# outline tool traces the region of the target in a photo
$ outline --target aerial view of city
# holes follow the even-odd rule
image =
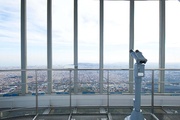
[[[103,93],[106,94],[108,93],[113,94],[119,94],[128,93],[129,87],[129,70],[127,69],[117,69],[115,64],[113,65],[105,66],[110,68],[112,69],[105,69],[103,73],[104,78],[103,79]],[[83,63],[85,64],[80,64],[78,72],[78,93],[83,94],[95,94],[99,93],[99,74],[98,65],[96,64],[89,64]],[[58,71],[58,69],[54,71],[52,71],[53,76],[52,81],[52,91],[53,93],[62,94],[69,94],[69,92],[73,93],[74,91],[74,74],[73,70],[63,69],[65,70],[61,69]],[[18,95],[22,94],[21,93],[21,71],[15,71],[6,71],[5,72],[1,71],[0,74],[0,92],[1,96],[12,93],[16,93]],[[27,71],[27,78],[28,94],[32,94],[33,95],[36,91],[36,87],[38,88],[38,92],[41,94],[46,94],[47,92],[47,87],[48,83],[47,78],[47,71],[45,70],[41,70],[37,71],[37,77],[35,72],[34,69],[38,68],[36,67],[31,67],[32,70]],[[165,71],[165,93],[180,93],[180,71],[167,71],[169,70]],[[152,70],[148,68],[145,72],[145,76],[142,80],[142,93],[151,93],[152,89]],[[158,77],[159,71],[157,70],[155,71],[154,72],[154,92],[157,93],[158,91]],[[37,87],[36,84],[36,78],[37,80]],[[90,67],[93,69],[88,69]]]

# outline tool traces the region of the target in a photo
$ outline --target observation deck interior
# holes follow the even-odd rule
[[[47,20],[42,20],[48,22],[40,26],[40,22],[36,23],[27,22],[32,20],[39,21],[41,16],[36,19],[30,15],[34,14],[40,9],[39,4],[33,6],[36,0],[32,3],[33,9],[27,8],[31,0],[16,0],[18,8],[10,10],[6,9],[10,2],[5,3],[6,7],[0,8],[0,11],[7,11],[0,16],[0,21],[10,20],[10,15],[6,15],[14,10],[19,17],[14,17],[19,23],[18,29],[10,32],[13,36],[8,37],[14,40],[7,39],[6,29],[0,25],[0,29],[4,29],[4,33],[0,34],[0,39],[4,39],[8,41],[19,40],[20,42],[15,43],[16,48],[21,48],[18,54],[20,58],[18,62],[21,64],[18,67],[5,69],[6,65],[0,68],[0,119],[5,120],[123,120],[132,113],[135,107],[134,102],[135,94],[139,93],[141,95],[139,99],[143,116],[147,120],[180,120],[180,67],[176,62],[179,62],[176,52],[180,50],[176,42],[179,42],[179,38],[172,37],[167,35],[167,39],[178,39],[173,42],[167,41],[172,44],[167,48],[165,42],[166,36],[165,34],[168,26],[174,33],[178,31],[174,28],[177,25],[166,25],[165,19],[171,17],[166,17],[166,7],[167,0],[159,0],[148,10],[147,14],[151,13],[155,4],[158,15],[154,15],[159,23],[153,23],[154,28],[150,31],[153,35],[150,33],[142,34],[149,28],[138,31],[138,25],[140,24],[133,19],[142,15],[136,14],[136,4],[138,0],[86,0],[92,2],[96,2],[94,7],[99,9],[89,11],[96,11],[93,16],[88,14],[92,12],[86,12],[79,19],[79,11],[84,11],[85,7],[83,5],[85,0],[70,0],[65,2],[69,9],[67,17],[64,13],[60,19],[67,18],[60,28],[64,26],[64,31],[71,31],[70,34],[61,31],[52,30],[54,24],[52,20],[52,14],[59,6],[54,5],[58,0],[44,0],[41,4],[45,5],[46,12],[42,11],[46,14]],[[125,16],[128,18],[128,25],[127,20],[121,22],[127,24],[121,31],[122,33],[119,38],[113,36],[121,33],[112,30],[120,23],[114,23],[111,27],[107,27],[109,22],[114,20],[104,20],[111,17],[106,17],[109,9],[105,11],[105,6],[108,7],[107,1],[126,2],[124,10],[128,11],[118,20],[122,20]],[[38,51],[42,56],[40,48],[46,49],[46,65],[42,67],[29,67],[28,63],[30,60],[28,55],[34,55]],[[127,64],[125,68],[117,67],[105,67],[105,61],[110,58],[112,52],[116,52],[112,59],[125,60]],[[53,65],[53,56],[56,60],[60,50],[67,47],[66,52],[62,50],[63,55],[56,61],[71,59],[70,66],[55,69]],[[81,67],[80,59],[84,58],[89,59],[96,54],[97,64],[89,64],[85,67]],[[166,58],[176,60],[172,69],[166,67]],[[135,78],[143,77],[139,86],[141,92],[136,92],[135,88],[137,84]],[[108,46],[112,39],[120,40],[124,43],[115,44]],[[150,46],[147,45],[144,38],[155,39],[154,41],[150,41]],[[134,53],[134,47],[142,47],[146,52],[137,50]],[[83,31],[89,28],[93,28],[92,32],[84,34]],[[166,49],[173,53],[170,57],[166,57]],[[6,45],[0,51],[6,48],[10,44],[5,42],[0,47]],[[153,64],[151,68],[143,67],[147,64]],[[56,42],[61,44],[61,47],[53,46]],[[152,52],[157,43],[160,46],[156,48],[156,52]],[[141,70],[134,66],[141,63]],[[42,35],[41,37],[34,35],[35,31]],[[141,41],[141,36],[136,38],[136,34],[144,35]],[[146,58],[145,58],[147,52],[152,59]],[[111,31],[113,31],[111,35],[103,37]],[[58,37],[62,41],[58,42],[54,36]],[[39,47],[37,51],[34,52],[34,46]],[[143,2],[154,1],[152,0],[141,0]],[[154,69],[153,60],[157,63]],[[32,38],[28,38],[32,34],[27,32],[33,32]],[[94,49],[94,43],[97,51],[90,51]],[[14,34],[18,31],[19,38]],[[88,35],[93,36],[93,39],[87,37]],[[38,43],[47,43],[45,46]],[[119,16],[118,12],[113,16]],[[33,41],[27,42],[27,38]],[[175,23],[176,18],[173,18],[173,22]],[[93,32],[98,29],[99,33]],[[13,25],[18,24],[11,21]],[[89,38],[91,45],[87,42]],[[126,45],[126,52],[123,51]],[[5,61],[12,61],[5,58]],[[86,26],[81,30],[81,26]],[[39,8],[36,12],[35,7]],[[59,23],[58,18],[55,22]],[[71,24],[68,20],[72,19]],[[13,0],[10,3],[16,3]],[[147,23],[144,25],[150,24],[143,19]],[[81,24],[82,20],[85,25]],[[86,51],[82,50],[87,47]],[[90,25],[86,25],[89,21]],[[158,33],[155,29],[159,29]],[[62,36],[58,35],[62,32]],[[173,13],[168,12],[168,15]],[[39,45],[36,46],[36,41]],[[30,11],[35,13],[28,13]],[[10,29],[12,27],[10,22]],[[31,44],[29,47],[27,43]],[[174,50],[173,45],[176,47]],[[35,29],[39,27],[37,31]],[[154,36],[151,38],[148,36]],[[135,61],[133,58],[135,55]],[[70,26],[70,28],[65,27]],[[156,31],[155,33],[151,31]],[[63,43],[65,41],[68,43]]]

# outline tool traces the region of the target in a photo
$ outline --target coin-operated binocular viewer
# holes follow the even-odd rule
[[[139,50],[136,50],[135,52],[132,50],[130,50],[130,53],[132,57],[136,60],[136,63],[134,65],[134,72],[135,88],[135,94],[134,107],[132,112],[131,115],[126,117],[125,120],[145,120],[144,116],[143,116],[141,108],[140,110],[141,102],[141,87],[142,77],[144,77],[144,67],[147,61],[147,60],[142,54]]]

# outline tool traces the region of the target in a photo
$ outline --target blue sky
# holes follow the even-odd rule
[[[104,4],[104,62],[109,63],[128,62],[129,42],[129,2],[125,1],[105,1]],[[135,3],[135,49],[141,50],[150,63],[158,63],[159,37],[159,1],[146,2],[139,1]],[[1,57],[0,62],[0,66],[20,66],[20,0],[0,0],[0,53]],[[53,10],[52,20],[53,38],[52,36],[53,44],[53,65],[58,65],[73,64],[73,0],[53,0]],[[78,47],[79,62],[83,62],[98,63],[99,61],[99,2],[96,0],[78,0],[78,33],[79,49]],[[28,66],[35,65],[46,65],[47,59],[46,53],[47,51],[46,44],[47,46],[46,29],[47,31],[46,22],[46,0],[27,0],[27,59]],[[180,17],[179,13],[180,9],[180,3],[177,1],[168,1],[166,4],[166,62],[180,62],[180,56],[178,52],[180,49],[179,45],[180,41],[179,31],[180,25]]]

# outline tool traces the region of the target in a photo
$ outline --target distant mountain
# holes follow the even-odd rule
[[[107,69],[128,69],[129,67],[129,63],[125,62],[121,62],[119,63],[112,63],[104,64],[104,68]],[[78,68],[81,69],[98,69],[99,67],[99,63],[78,63]],[[166,63],[165,68],[168,69],[180,69],[180,63]],[[145,69],[156,69],[160,66],[159,65],[158,63],[148,63],[148,61],[145,65]],[[73,69],[74,65],[72,64],[68,64],[64,65],[53,65],[53,68],[56,69],[64,69],[62,68],[66,69],[68,67],[72,67]],[[45,65],[38,65],[40,66],[36,65],[38,66],[27,66],[27,69],[45,69],[48,67]],[[20,66],[14,67],[16,66],[10,66],[4,67],[6,66],[1,67],[0,65],[0,69],[2,70],[11,69],[21,69],[21,67]]]

